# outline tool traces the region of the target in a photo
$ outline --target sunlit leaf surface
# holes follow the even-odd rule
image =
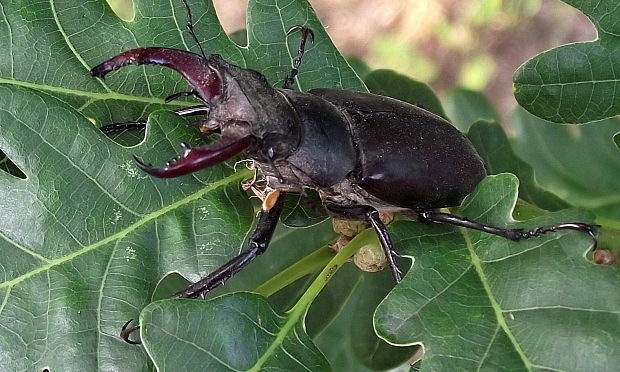
[[[598,31],[598,38],[592,41],[567,44],[544,52],[529,60],[516,71],[513,78],[515,95],[521,106],[540,118],[559,123],[585,123],[612,117],[620,114],[620,30],[620,8],[617,0],[562,0],[566,3],[576,8],[588,16]]]

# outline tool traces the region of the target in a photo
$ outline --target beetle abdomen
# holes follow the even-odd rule
[[[349,114],[354,142],[358,150],[358,160],[356,169],[351,176],[356,183],[373,196],[396,206],[408,208],[437,208],[459,205],[465,196],[470,193],[486,174],[484,163],[469,140],[446,120],[416,106],[397,100],[372,94],[332,89],[317,89],[310,92],[333,103]]]

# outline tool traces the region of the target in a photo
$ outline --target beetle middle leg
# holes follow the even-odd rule
[[[396,261],[398,255],[394,248],[393,244],[387,230],[385,224],[381,221],[379,213],[376,209],[370,206],[342,206],[330,203],[325,205],[328,211],[338,216],[340,216],[346,219],[357,220],[363,220],[369,223],[374,229],[379,239],[382,248],[384,252],[393,277],[396,283],[399,283],[402,279],[402,273],[398,267]]]
[[[596,249],[596,225],[591,225],[580,222],[572,222],[538,227],[530,230],[502,228],[485,224],[459,216],[434,210],[419,210],[415,211],[423,222],[427,222],[444,223],[476,230],[500,236],[513,241],[517,241],[524,240],[539,236],[550,232],[554,232],[560,230],[574,230],[586,233],[592,238],[594,243],[593,250]]]

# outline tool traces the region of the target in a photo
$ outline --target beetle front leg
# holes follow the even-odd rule
[[[306,42],[309,36],[312,43],[314,43],[314,32],[309,28],[305,26],[299,25],[295,25],[286,32],[287,36],[297,31],[301,31],[301,38],[299,47],[297,53],[297,55],[293,61],[293,66],[285,78],[283,85],[283,89],[292,89],[293,83],[294,85],[294,80],[298,73],[305,52]]]
[[[510,229],[497,227],[485,224],[452,214],[439,212],[434,210],[415,211],[422,221],[440,223],[444,223],[476,230],[500,236],[513,241],[517,241],[524,240],[539,236],[550,232],[554,232],[560,230],[574,230],[586,233],[592,238],[594,243],[593,250],[596,249],[596,225],[591,225],[580,222],[575,222],[563,223],[535,228],[530,230],[518,229]]]
[[[197,282],[174,294],[173,297],[178,298],[194,298],[203,297],[209,292],[223,284],[241,270],[255,258],[266,251],[278,221],[284,205],[285,193],[276,191],[277,198],[274,202],[269,204],[269,209],[262,209],[260,213],[257,225],[247,243],[248,248],[238,256],[229,261],[213,272]],[[130,340],[130,335],[140,329],[140,326],[130,326],[133,319],[125,323],[120,333],[120,337],[126,342],[130,344],[139,344],[142,342]]]
[[[283,208],[285,196],[285,192],[280,192],[276,201],[269,205],[269,210],[262,209],[255,229],[248,241],[246,250],[210,274],[199,281],[176,293],[173,297],[182,298],[195,298],[203,296],[217,287],[223,284],[229,279],[244,268],[248,264],[259,255],[265,252],[273,234]]]
[[[331,212],[345,219],[356,220],[363,220],[369,223],[374,229],[379,239],[382,248],[384,252],[393,277],[396,283],[399,283],[402,279],[402,273],[398,267],[395,259],[399,256],[395,250],[385,224],[381,221],[379,213],[376,209],[370,206],[342,206],[330,203],[324,206]]]

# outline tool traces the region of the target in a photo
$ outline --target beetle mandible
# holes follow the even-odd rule
[[[221,162],[239,154],[251,159],[266,181],[270,203],[263,203],[255,229],[246,243],[246,250],[207,276],[177,293],[175,297],[192,298],[203,296],[233,276],[266,250],[281,213],[287,193],[313,189],[317,191],[329,215],[343,219],[367,221],[376,231],[394,280],[399,283],[403,277],[396,263],[397,255],[385,225],[379,217],[379,212],[407,212],[424,222],[443,223],[474,229],[516,241],[563,229],[576,230],[589,234],[596,244],[595,226],[580,222],[572,222],[540,227],[530,230],[510,229],[483,224],[463,217],[439,211],[440,208],[458,206],[487,174],[483,161],[469,140],[446,120],[417,106],[384,96],[331,88],[314,89],[307,92],[300,92],[290,89],[301,64],[307,39],[314,39],[312,31],[302,26],[294,26],[288,32],[301,31],[301,41],[297,56],[282,88],[273,88],[261,73],[230,64],[217,55],[201,55],[186,51],[159,47],[138,48],[126,51],[91,69],[93,77],[102,78],[109,73],[127,65],[155,64],[171,68],[183,76],[192,87],[192,91],[173,94],[167,100],[190,94],[203,104],[176,111],[181,115],[209,115],[202,125],[204,131],[220,133],[220,137],[214,144],[194,148],[183,143],[181,154],[161,168],[156,168],[135,157],[136,165],[152,176],[165,178],[182,176]],[[188,16],[188,30],[200,47],[192,27],[191,12],[184,0]],[[127,328],[129,321],[125,326],[122,335],[127,342],[134,343],[127,336],[138,327]],[[110,128],[123,127],[123,124],[113,124]]]

